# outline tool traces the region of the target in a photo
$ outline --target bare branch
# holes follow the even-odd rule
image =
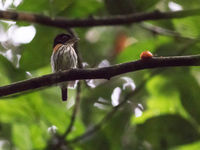
[[[123,15],[108,17],[96,18],[76,19],[56,18],[51,18],[47,16],[35,14],[21,12],[7,11],[0,11],[0,18],[3,19],[19,21],[24,21],[32,23],[36,23],[44,25],[62,28],[67,29],[65,28],[74,27],[85,27],[98,26],[102,26],[121,25],[128,24],[150,20],[170,19],[175,18],[180,18],[192,16],[200,16],[200,9],[194,9],[190,10],[187,10],[171,12],[164,12],[156,11],[145,13],[136,13],[127,15]]]
[[[154,57],[149,59],[139,60],[131,62],[119,64],[108,67],[89,69],[73,69],[65,71],[59,72],[38,77],[27,80],[0,87],[0,96],[4,96],[20,92],[38,88],[52,85],[60,82],[76,80],[95,79],[110,79],[111,77],[130,72],[146,69],[164,67],[188,66],[200,66],[200,55],[193,55],[189,56],[184,56],[162,57]]]

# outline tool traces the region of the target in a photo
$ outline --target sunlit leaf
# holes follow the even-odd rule
[[[170,149],[173,150],[198,150],[200,146],[200,142],[198,141],[196,142],[194,142],[190,144],[186,144],[182,146],[178,146],[174,148]]]
[[[187,37],[191,37],[195,38],[199,37],[200,33],[200,28],[199,30],[200,23],[198,21],[200,18],[200,17],[191,17],[189,18],[184,19],[180,19],[176,20],[178,19],[173,20],[174,25],[177,31],[183,35],[183,36]]]
[[[13,139],[14,143],[16,146],[18,148],[22,150],[32,149],[32,143],[30,139],[30,132],[28,126],[22,125],[24,124],[16,123],[14,124],[13,125]]]
[[[183,105],[187,112],[198,122],[200,122],[199,116],[200,112],[200,110],[198,109],[200,106],[200,100],[199,102],[200,92],[199,94],[200,87],[198,83],[195,79],[190,73],[189,70],[179,70],[175,73],[179,73],[179,76],[174,76],[174,78],[173,80],[178,89],[179,89],[180,93],[180,98]],[[184,85],[182,84],[183,82],[184,84]]]
[[[186,111],[184,109],[181,103],[181,101],[179,97],[179,91],[174,86],[174,82],[167,79],[162,76],[158,76],[158,75],[153,78],[151,78],[147,84],[147,88],[148,96],[145,97],[146,105],[142,111],[144,113],[139,117],[132,116],[132,123],[142,123],[149,118],[160,115],[167,114],[175,114],[177,113],[182,115],[183,116],[188,117],[188,115]],[[165,72],[166,71],[162,72],[165,73]],[[170,94],[170,98],[169,96]]]

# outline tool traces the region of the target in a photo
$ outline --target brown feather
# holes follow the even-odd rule
[[[58,44],[53,48],[53,52],[55,52],[64,44]]]

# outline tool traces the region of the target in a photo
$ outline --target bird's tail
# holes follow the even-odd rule
[[[62,100],[65,101],[67,101],[68,95],[68,90],[67,86],[65,87],[61,87],[62,96]]]

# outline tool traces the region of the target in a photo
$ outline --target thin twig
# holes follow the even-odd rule
[[[166,35],[164,36],[169,36],[177,38],[185,39],[190,40],[200,40],[200,39],[198,39],[190,37],[183,36],[179,33],[178,32],[167,29],[157,26],[147,23],[142,23],[140,26],[145,29],[155,34]]]
[[[50,74],[39,77],[34,78],[22,81],[8,85],[0,87],[0,96],[4,96],[14,94],[16,93],[30,90],[52,85],[58,83],[66,81],[78,80],[93,79],[109,79],[112,77],[122,74],[139,70],[155,68],[169,67],[186,66],[200,66],[200,55],[193,55],[189,56],[184,56],[162,57],[154,57],[149,59],[139,60],[131,62],[119,64],[107,67],[90,69],[73,69]]]
[[[77,114],[79,107],[80,101],[81,87],[81,82],[79,82],[77,86],[76,96],[74,108],[70,121],[70,123],[67,129],[63,135],[63,138],[66,138],[70,132],[71,132],[74,125]]]
[[[51,18],[47,16],[35,14],[21,12],[7,11],[0,11],[0,18],[2,19],[20,21],[24,21],[32,23],[36,23],[44,25],[57,27],[60,28],[64,28],[64,29],[72,27],[84,27],[99,26],[122,25],[145,21],[150,20],[170,19],[175,18],[180,18],[192,16],[199,16],[200,14],[200,9],[194,9],[190,10],[186,10],[170,12],[164,12],[156,11],[144,13],[136,13],[128,15],[122,15],[109,17],[95,18],[78,19],[74,19],[58,18],[60,17],[55,18]]]

